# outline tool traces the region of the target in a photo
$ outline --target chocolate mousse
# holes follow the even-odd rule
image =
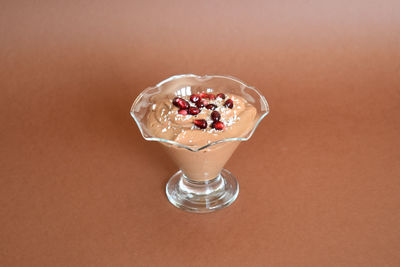
[[[242,97],[234,94],[205,92],[200,92],[186,96],[162,96],[154,101],[147,116],[147,126],[155,137],[176,142],[194,149],[197,149],[211,143],[227,139],[243,137],[251,131],[254,127],[256,120],[257,111],[255,107],[249,103]],[[167,151],[187,177],[192,180],[200,180],[198,181],[210,180],[218,176],[222,168],[238,145],[239,141],[229,141],[207,147],[196,152],[174,145],[163,143],[167,149]]]

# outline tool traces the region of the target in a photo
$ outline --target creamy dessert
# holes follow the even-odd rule
[[[212,93],[199,92],[188,96],[180,96],[170,97],[164,96],[156,100],[150,108],[147,117],[147,128],[151,131],[153,135],[159,138],[173,141],[194,148],[198,148],[216,141],[232,138],[239,138],[247,134],[253,129],[256,119],[257,111],[255,107],[247,102],[243,97],[228,93],[220,93],[216,94]],[[217,177],[224,165],[228,160],[238,145],[238,141],[230,141],[211,146],[196,152],[191,151],[180,147],[163,143],[166,147],[169,154],[179,166],[180,168],[189,179],[202,181],[212,179]]]

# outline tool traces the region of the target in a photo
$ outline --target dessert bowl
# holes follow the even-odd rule
[[[238,195],[239,185],[236,179],[224,166],[240,143],[249,140],[262,119],[269,113],[269,107],[265,98],[254,88],[233,77],[217,75],[210,75],[200,76],[192,74],[184,74],[170,77],[154,86],[146,89],[137,97],[132,106],[130,112],[145,140],[159,142],[180,170],[172,176],[166,186],[166,193],[169,200],[173,205],[186,211],[201,213],[209,212],[223,208],[234,202]],[[155,113],[162,103],[173,107],[172,103],[177,99],[187,98],[200,92],[208,96],[212,95],[215,100],[215,94],[221,95],[214,103],[222,103],[218,110],[222,115],[222,119],[228,112],[237,124],[230,126],[229,121],[220,129],[212,124],[212,130],[202,131],[196,127],[189,128],[183,124],[184,133],[177,136],[169,135],[170,126],[160,126],[172,112],[164,113],[165,109],[160,112],[166,117],[155,117]],[[236,104],[238,111],[232,111],[233,109],[227,105],[228,100]],[[179,119],[187,116],[178,115],[176,110],[172,115]],[[224,105],[225,95],[230,96],[233,101],[227,99]],[[191,134],[196,134],[196,138],[190,139]],[[185,109],[183,114],[187,115],[187,109]],[[235,112],[242,112],[240,116]],[[211,112],[203,107],[206,112]],[[178,123],[187,119],[181,119]],[[180,126],[174,124],[175,128]]]

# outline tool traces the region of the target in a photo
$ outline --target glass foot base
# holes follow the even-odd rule
[[[171,177],[166,186],[166,194],[170,202],[175,206],[186,211],[198,213],[205,213],[214,211],[228,206],[234,202],[238,195],[239,191],[239,185],[235,177],[230,172],[225,169],[223,169],[218,177],[208,181],[196,181],[190,180],[184,175],[182,171],[179,171]]]

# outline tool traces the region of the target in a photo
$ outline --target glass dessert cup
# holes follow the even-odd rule
[[[201,213],[209,212],[223,208],[233,203],[239,194],[239,185],[236,179],[224,166],[240,143],[249,140],[262,119],[269,113],[269,107],[265,98],[254,88],[233,77],[214,75],[199,76],[190,74],[172,76],[153,87],[147,88],[137,97],[132,106],[130,112],[138,126],[145,140],[159,142],[172,160],[176,163],[180,170],[170,178],[166,186],[166,194],[170,202],[175,206],[186,211]],[[188,145],[172,140],[157,137],[152,130],[153,123],[148,120],[148,114],[153,106],[159,99],[167,97],[171,99],[177,96],[182,97],[189,96],[193,93],[197,93],[199,89],[209,93],[218,93],[233,94],[243,98],[257,110],[254,120],[237,136],[206,142],[201,145]]]

